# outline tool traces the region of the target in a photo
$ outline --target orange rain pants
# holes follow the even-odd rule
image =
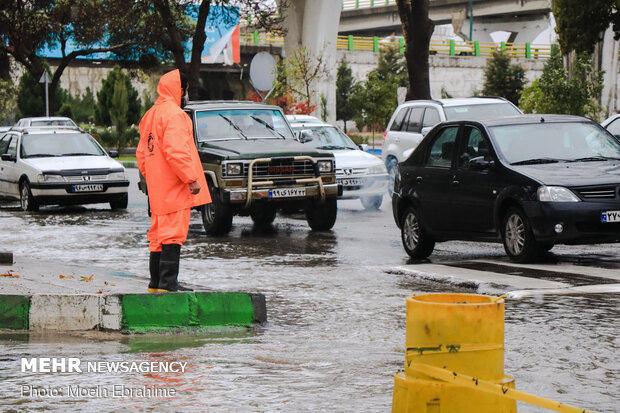
[[[149,242],[149,250],[152,252],[160,252],[162,248],[162,244],[177,244],[182,245],[187,238],[191,212],[190,208],[162,215],[152,213],[151,218],[151,227],[147,234],[147,239]]]

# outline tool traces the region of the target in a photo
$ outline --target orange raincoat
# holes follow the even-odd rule
[[[193,131],[191,119],[181,108],[182,92],[180,74],[177,69],[162,75],[157,88],[159,96],[153,107],[146,112],[139,124],[140,140],[136,153],[139,168],[147,183],[151,212],[158,215],[168,214],[204,204],[210,203],[211,199],[200,160],[193,138]],[[196,195],[190,193],[189,184],[197,180],[202,190]]]

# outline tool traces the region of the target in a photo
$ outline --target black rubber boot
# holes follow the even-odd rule
[[[193,291],[192,289],[181,286],[178,282],[178,278],[180,258],[180,250],[181,246],[177,244],[164,244],[162,247],[159,269],[160,280],[159,281],[158,290],[169,291]]]
[[[159,272],[160,260],[161,252],[150,252],[149,265],[150,277],[150,281],[148,287],[148,292],[158,292],[158,288],[160,277]]]

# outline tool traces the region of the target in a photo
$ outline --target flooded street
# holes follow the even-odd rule
[[[251,330],[228,330],[192,335],[124,335],[113,333],[0,333],[0,404],[5,411],[24,410],[109,411],[131,409],[185,411],[388,412],[391,408],[394,374],[403,368],[405,353],[405,299],[420,292],[461,292],[499,295],[517,288],[491,283],[441,281],[399,271],[399,267],[415,268],[401,246],[400,233],[393,220],[390,201],[386,196],[379,212],[364,211],[359,201],[340,201],[335,229],[326,233],[311,232],[302,216],[279,216],[268,231],[255,230],[249,217],[235,217],[231,234],[222,238],[207,238],[198,213],[192,215],[189,238],[182,250],[180,281],[208,290],[261,292],[267,299],[268,323]],[[545,295],[506,300],[505,347],[505,373],[514,377],[517,389],[599,412],[620,411],[620,293],[603,294]],[[146,292],[148,269],[146,198],[136,190],[137,172],[132,169],[128,211],[110,211],[106,205],[66,208],[43,208],[39,213],[24,213],[4,204],[0,210],[1,250],[13,252],[17,260],[61,264],[89,271],[106,271],[122,277],[142,278]],[[20,357],[78,357],[85,361],[187,361],[186,371],[172,374],[138,373],[21,373]],[[554,248],[544,265],[551,269],[560,264],[583,270],[583,275],[546,275],[521,268],[516,277],[531,279],[561,277],[570,285],[600,284],[595,275],[620,269],[618,244]],[[505,272],[514,266],[508,261],[500,244],[452,242],[437,245],[429,263],[442,265],[446,273],[486,265],[488,271]],[[176,395],[164,398],[114,397],[23,397],[24,386],[48,388],[76,386],[165,386],[176,389]],[[519,413],[547,411],[518,403]]]

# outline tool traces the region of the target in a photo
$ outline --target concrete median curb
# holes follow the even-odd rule
[[[255,323],[263,323],[267,321],[265,297],[261,294],[237,292],[189,292],[185,293],[142,294],[111,294],[107,295],[81,294],[0,295],[0,329],[23,330],[83,330],[140,331],[190,329],[235,326],[251,326]]]

